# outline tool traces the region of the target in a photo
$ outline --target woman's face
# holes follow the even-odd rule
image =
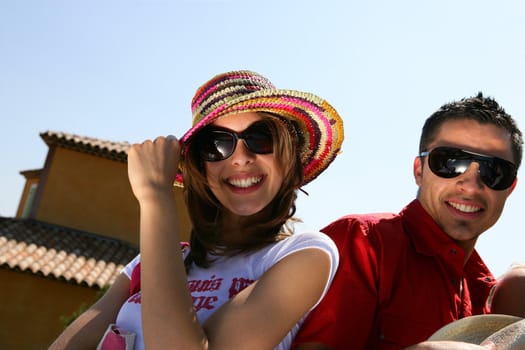
[[[280,188],[283,181],[283,174],[279,163],[273,153],[258,154],[249,150],[244,140],[239,139],[231,156],[223,160],[213,162],[205,161],[206,174],[210,189],[223,206],[234,214],[241,216],[248,216],[257,213],[267,206],[275,196]],[[223,117],[215,121],[212,125],[231,130],[239,135],[255,122],[263,119],[255,111]]]

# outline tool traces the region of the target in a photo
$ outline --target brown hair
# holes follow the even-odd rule
[[[273,153],[283,174],[283,181],[276,195],[268,205],[260,212],[248,219],[244,228],[246,238],[244,242],[235,244],[221,240],[221,232],[223,225],[223,206],[213,194],[210,189],[206,178],[204,161],[199,157],[196,141],[189,145],[187,154],[183,160],[184,193],[189,215],[193,225],[190,237],[191,251],[184,261],[187,271],[192,263],[202,267],[208,267],[212,261],[208,254],[223,255],[232,255],[253,250],[286,237],[293,233],[293,228],[290,224],[296,211],[295,201],[297,197],[297,190],[303,181],[303,168],[298,150],[303,141],[291,122],[279,116],[267,113],[259,113],[263,119],[268,121],[273,140]]]

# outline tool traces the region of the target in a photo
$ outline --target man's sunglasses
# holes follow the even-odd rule
[[[269,121],[262,120],[253,123],[241,133],[237,133],[229,129],[218,127],[211,125],[202,130],[197,137],[196,142],[199,156],[205,161],[213,162],[225,160],[232,155],[236,148],[237,143],[241,138],[250,152],[257,154],[269,154],[273,152],[273,138],[272,133],[269,127]]]
[[[504,159],[467,151],[458,148],[450,147],[437,147],[429,152],[421,152],[420,156],[424,157],[428,156],[428,164],[433,173],[440,177],[449,179],[463,174],[468,168],[473,161],[479,164],[479,175],[484,184],[490,188],[497,191],[505,190],[510,187],[516,178],[517,170],[516,166],[512,163]]]
[[[472,162],[477,162],[479,165],[479,174],[481,179],[485,185],[494,190],[504,190],[510,187],[516,178],[517,172],[516,166],[512,163],[506,160],[496,157],[489,156],[451,147],[438,147],[429,152],[427,151],[419,154],[423,157],[428,156],[428,163],[431,170],[435,175],[444,178],[454,178],[464,173],[469,167]]]

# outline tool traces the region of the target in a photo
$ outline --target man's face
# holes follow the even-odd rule
[[[479,164],[473,161],[464,173],[452,178],[443,178],[434,174],[428,166],[428,157],[416,157],[414,164],[414,174],[416,182],[419,187],[418,198],[424,208],[444,231],[468,252],[473,248],[478,236],[496,223],[501,214],[506,200],[514,188],[516,182],[508,189],[497,191],[489,188],[481,179],[478,172]],[[428,146],[428,151],[444,146],[457,148],[485,155],[497,157],[513,162],[510,134],[502,129],[490,124],[482,124],[473,120],[452,120],[444,123],[441,127],[433,142]]]

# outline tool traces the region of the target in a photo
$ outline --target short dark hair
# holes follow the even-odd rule
[[[443,123],[452,120],[462,120],[467,119],[476,121],[483,124],[491,124],[507,131],[511,136],[512,151],[515,165],[519,167],[521,163],[523,150],[523,141],[522,134],[515,121],[492,97],[484,97],[481,91],[475,97],[463,98],[463,99],[445,104],[425,121],[420,138],[419,148],[419,152],[428,151],[427,147],[434,139]]]

